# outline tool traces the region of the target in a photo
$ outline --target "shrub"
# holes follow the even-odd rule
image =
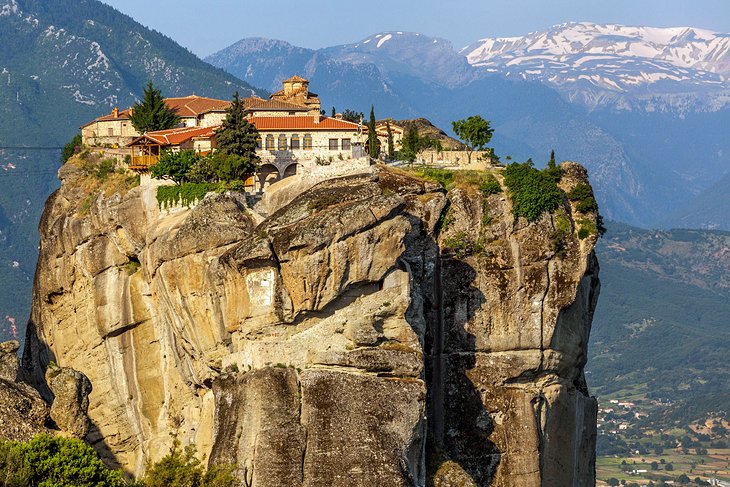
[[[581,219],[576,222],[579,224],[578,236],[581,240],[586,238],[592,234],[598,234],[599,230],[595,223],[587,219]]]
[[[64,146],[62,150],[61,160],[62,164],[66,163],[74,154],[78,153],[82,145],[82,137],[80,133],[78,133],[66,144]]]
[[[595,212],[598,211],[598,206],[593,193],[592,189],[588,184],[580,183],[567,193],[567,197],[572,201],[576,201],[576,208],[578,212],[585,213]]]
[[[140,483],[142,487],[225,487],[234,485],[235,481],[233,474],[233,468],[229,466],[212,466],[207,469],[195,457],[195,448],[190,445],[181,450],[179,443],[176,439],[169,454],[153,465],[149,466],[145,476]]]
[[[179,152],[164,151],[160,157],[157,163],[150,167],[150,172],[152,176],[159,179],[164,178],[170,178],[178,184],[189,180],[189,173],[192,167],[196,164],[200,157],[194,150],[183,150]]]
[[[118,487],[125,485],[121,472],[108,469],[102,462],[95,451],[81,440],[40,434],[27,443],[7,441],[0,442],[0,477],[5,486],[36,486],[41,487],[80,486]]]
[[[217,176],[212,161],[212,157],[199,157],[190,168],[187,173],[187,178],[188,182],[197,183],[209,183],[217,181]]]
[[[530,222],[536,221],[544,212],[551,212],[557,209],[563,201],[562,193],[553,177],[544,171],[539,171],[533,167],[530,161],[523,163],[513,163],[507,166],[504,172],[504,180],[513,203],[513,214],[517,217],[524,217]]]
[[[484,243],[482,239],[472,240],[465,232],[461,231],[450,237],[447,237],[444,241],[444,247],[454,253],[459,258],[463,258],[475,254],[481,254],[484,250]]]

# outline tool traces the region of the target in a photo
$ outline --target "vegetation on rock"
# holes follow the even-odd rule
[[[524,217],[530,222],[536,221],[543,213],[555,211],[561,204],[563,200],[563,195],[557,184],[554,174],[548,169],[541,171],[534,168],[532,162],[522,163],[513,163],[507,166],[504,172],[504,182],[508,189],[513,205],[513,214],[517,217]]]
[[[121,472],[108,469],[102,462],[95,451],[89,445],[78,439],[58,437],[42,434],[27,443],[8,441],[0,441],[0,482],[6,486],[15,486],[60,487],[64,486],[85,487],[120,487],[125,485]]]
[[[256,152],[257,141],[259,137],[259,133],[253,124],[247,121],[244,105],[237,91],[233,97],[232,102],[226,110],[226,117],[222,124],[221,128],[216,131],[217,152],[230,156],[236,156],[242,160],[229,166],[236,172],[236,176],[230,179],[243,179],[244,175],[253,172],[261,161]]]
[[[227,487],[235,484],[232,466],[211,466],[207,470],[195,456],[195,448],[190,445],[182,449],[176,440],[169,454],[164,457],[158,462],[150,466],[145,476],[140,483],[138,487]]]
[[[67,143],[63,147],[61,157],[61,163],[64,164],[75,154],[79,152],[82,145],[82,137],[80,133],[78,133]]]

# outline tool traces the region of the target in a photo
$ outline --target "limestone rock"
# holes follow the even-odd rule
[[[89,402],[88,396],[92,389],[91,384],[85,375],[75,370],[51,365],[46,372],[46,382],[55,396],[50,411],[50,417],[62,431],[76,438],[84,439],[89,431],[90,423],[87,413]]]
[[[590,397],[583,375],[588,337],[599,289],[593,237],[578,239],[572,202],[532,223],[514,219],[509,198],[503,193],[486,197],[468,184],[448,190],[396,170],[375,167],[371,172],[330,179],[267,206],[271,214],[259,215],[237,194],[211,194],[195,206],[159,210],[152,185],[136,188],[123,195],[94,196],[88,215],[76,208],[86,197],[73,169],[61,170],[63,185],[48,201],[41,224],[41,246],[24,365],[48,401],[54,396],[52,415],[58,426],[89,440],[107,461],[137,475],[168,452],[174,438],[197,447],[201,460],[235,464],[243,486],[427,485],[589,485],[593,484],[596,400]],[[580,166],[567,162],[561,188],[565,191],[588,179]],[[567,220],[571,230],[556,237],[557,218]],[[453,239],[464,239],[464,252],[453,251]],[[53,359],[64,368],[48,367]]]

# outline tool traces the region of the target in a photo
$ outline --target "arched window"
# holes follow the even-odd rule
[[[282,134],[280,134],[278,138],[278,150],[282,151],[287,150],[287,139],[286,135]]]
[[[272,134],[268,134],[266,137],[266,150],[274,150],[275,145],[274,144],[274,137]]]
[[[303,140],[303,146],[304,150],[311,150],[312,148],[312,138],[311,134],[305,134]]]
[[[292,134],[291,138],[290,145],[291,150],[296,150],[300,149],[300,139],[298,134]]]

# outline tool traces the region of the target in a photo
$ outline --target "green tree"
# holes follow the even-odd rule
[[[608,485],[614,487],[619,486],[620,484],[619,480],[613,477],[612,477],[607,480]]]
[[[349,109],[345,109],[342,113],[342,118],[343,120],[355,123],[361,122],[360,121],[363,116],[363,112],[357,112],[353,110]]]
[[[394,160],[395,154],[394,146],[393,133],[389,122],[386,122],[387,136],[387,156],[390,161]]]
[[[94,486],[103,487],[121,487],[125,485],[121,472],[111,470],[106,467],[92,448],[81,440],[40,434],[27,443],[4,441],[0,443],[0,477],[2,485],[15,486],[59,487],[63,486],[88,487]]]
[[[667,463],[665,466],[665,470],[668,471],[673,471],[674,469],[673,464],[671,463]]]
[[[374,159],[378,157],[379,151],[379,142],[376,131],[376,123],[374,111],[374,106],[371,105],[371,109],[369,121],[368,126],[368,146],[369,156]]]
[[[460,120],[452,122],[452,127],[456,135],[464,142],[467,147],[468,157],[468,162],[471,163],[471,155],[474,150],[484,150],[491,139],[493,134],[493,130],[490,126],[490,122],[477,115]]]
[[[144,91],[142,103],[135,103],[130,117],[130,121],[136,130],[141,133],[169,129],[175,127],[181,120],[166,104],[159,89],[155,88],[150,81]]]
[[[61,163],[63,164],[69,160],[75,153],[77,153],[82,144],[82,137],[80,133],[77,133],[68,143],[64,145],[62,152],[61,159]]]
[[[545,212],[552,212],[560,206],[563,200],[563,195],[554,179],[545,171],[540,171],[534,168],[532,162],[529,160],[523,164],[515,163],[508,165],[504,171],[504,182],[508,189],[513,205],[513,212],[516,217],[524,217],[531,222],[535,221]]]
[[[224,173],[226,178],[239,179],[245,179],[245,175],[254,172],[260,163],[260,159],[256,153],[256,147],[259,136],[258,131],[253,124],[248,122],[244,106],[238,92],[236,92],[230,105],[227,109],[226,117],[220,129],[216,131],[217,152],[213,156],[213,164],[221,180],[232,180],[221,177]],[[234,156],[232,157],[220,157],[222,156]]]
[[[333,105],[331,113],[331,117],[333,117],[333,119],[336,115],[336,109]]]
[[[657,471],[659,466],[658,463],[656,461],[652,461],[650,465],[651,469],[651,470]]]
[[[410,123],[406,126],[404,135],[401,141],[401,148],[399,155],[401,159],[411,162],[415,161],[419,153],[425,149],[432,148],[440,150],[441,146],[439,141],[426,136],[422,136],[421,137],[415,124]]]
[[[161,155],[157,163],[150,167],[150,172],[152,176],[159,179],[166,178],[172,179],[177,184],[190,180],[189,175],[192,167],[197,163],[200,158],[199,154],[192,150],[183,150],[179,152],[165,151]]]

